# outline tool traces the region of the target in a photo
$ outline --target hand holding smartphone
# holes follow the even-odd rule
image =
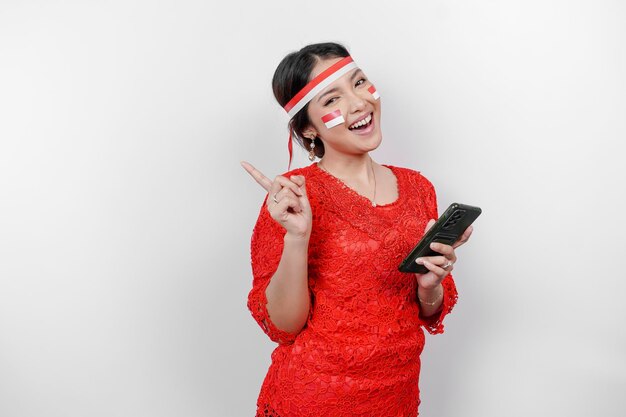
[[[429,230],[425,234],[409,254],[405,258],[400,265],[398,269],[402,272],[410,272],[422,274],[427,273],[428,269],[424,265],[420,265],[415,262],[416,258],[427,256],[436,256],[440,254],[429,247],[432,242],[438,242],[448,245],[452,245],[474,221],[480,215],[482,211],[479,207],[456,203],[452,203]]]

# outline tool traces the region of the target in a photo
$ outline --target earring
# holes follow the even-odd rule
[[[315,159],[315,151],[314,153],[315,145],[315,138],[312,138],[310,146],[309,156],[309,160],[312,161]]]

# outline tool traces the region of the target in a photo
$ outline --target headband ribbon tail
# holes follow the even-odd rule
[[[289,156],[288,171],[290,170],[290,166],[292,159],[293,146],[292,143],[292,131],[290,128],[289,131],[288,144]]]

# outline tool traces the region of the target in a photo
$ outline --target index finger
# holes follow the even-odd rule
[[[273,181],[270,180],[262,173],[252,165],[245,161],[240,161],[242,166],[256,181],[259,184],[267,191],[269,192]]]

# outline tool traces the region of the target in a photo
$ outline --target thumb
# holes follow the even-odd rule
[[[304,204],[308,207],[310,207],[308,200],[308,197],[306,187],[306,181],[304,176],[302,175],[298,175],[296,176],[292,176],[291,179],[297,184],[298,184],[300,191],[301,189],[302,195],[301,197],[304,201],[300,204]]]
[[[303,193],[306,193],[305,181],[305,177],[302,175],[294,175],[289,178],[295,183],[296,183]]]
[[[306,182],[305,177],[301,175],[300,177],[301,179],[301,184],[300,188],[305,196],[307,193],[306,186]]]
[[[302,196],[307,198],[308,200],[308,197],[306,193],[306,180],[304,179],[304,175],[299,175],[301,184],[300,185],[300,189],[302,192]]]

